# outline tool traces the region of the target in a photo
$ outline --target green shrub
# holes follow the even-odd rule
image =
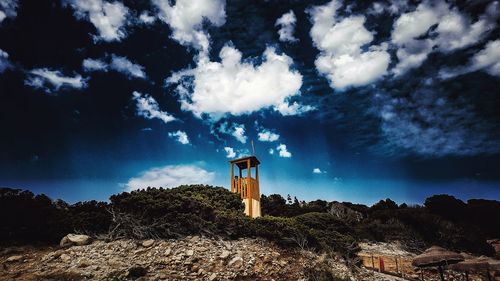
[[[111,238],[166,238],[197,234],[220,236],[232,238],[247,237],[261,237],[285,246],[340,252],[349,259],[358,250],[356,241],[363,239],[379,241],[399,240],[406,244],[420,249],[435,244],[457,251],[465,251],[482,254],[490,254],[492,250],[486,243],[486,239],[500,236],[500,227],[490,221],[492,214],[500,213],[500,202],[489,200],[470,200],[466,203],[446,195],[433,196],[426,200],[426,207],[398,205],[390,199],[382,200],[371,207],[348,203],[336,203],[363,214],[363,220],[344,221],[328,213],[331,204],[322,200],[301,202],[289,196],[287,200],[277,194],[261,197],[263,217],[252,220],[243,214],[244,206],[239,195],[229,192],[226,188],[201,185],[184,185],[173,189],[151,188],[112,195],[109,203],[93,201],[81,202],[71,205],[61,200],[54,201],[44,195],[35,195],[31,192],[0,187],[0,243],[56,243],[69,232],[107,235]]]

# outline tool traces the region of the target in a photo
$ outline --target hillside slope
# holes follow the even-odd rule
[[[339,256],[328,256],[308,251],[285,249],[262,239],[249,239],[225,240],[196,236],[188,236],[181,239],[157,240],[119,240],[110,242],[96,241],[89,245],[66,248],[10,248],[0,256],[0,261],[3,265],[0,269],[0,280],[132,280],[136,279],[145,280],[364,280],[359,274],[369,274],[365,271],[353,273]]]

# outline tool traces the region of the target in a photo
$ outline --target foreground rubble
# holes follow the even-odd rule
[[[5,250],[0,259],[2,263],[0,270],[0,280],[308,280],[312,275],[321,273],[314,272],[314,268],[327,268],[342,280],[358,280],[340,258],[328,257],[311,252],[282,249],[269,242],[259,239],[219,240],[205,237],[194,236],[181,239],[136,241],[132,240],[120,240],[111,242],[95,241],[91,244],[66,248],[51,248],[39,249],[29,248]]]

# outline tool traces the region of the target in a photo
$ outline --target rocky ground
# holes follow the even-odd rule
[[[80,240],[76,237],[64,238],[60,243],[65,247],[12,247],[0,249],[0,280],[53,280],[76,280],[105,280],[109,281],[128,280],[301,280],[367,280],[394,281],[409,280],[361,268],[350,269],[340,257],[305,251],[281,248],[270,242],[260,239],[223,240],[197,236],[190,236],[182,239],[137,241],[133,240],[119,240],[110,242],[94,241],[87,245],[88,241]],[[387,254],[409,254],[400,249],[398,244],[379,244],[361,244],[363,250],[378,250]],[[426,280],[438,280],[437,272],[426,270],[425,274]],[[462,280],[462,274],[447,272],[447,280]],[[472,276],[471,280],[485,280],[480,276]],[[325,276],[334,276],[334,279],[324,279]]]
[[[65,247],[41,248],[9,248],[2,251],[0,257],[0,280],[317,280],[324,270],[342,280],[398,280],[392,277],[361,270],[353,273],[341,259],[307,251],[299,251],[279,248],[272,243],[259,239],[219,240],[211,238],[194,236],[173,240],[148,240],[144,241],[120,240],[111,242],[95,241],[89,245]]]

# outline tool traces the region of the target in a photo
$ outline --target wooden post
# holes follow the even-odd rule
[[[438,266],[438,268],[440,276],[441,281],[445,281],[444,272],[444,271],[442,266]]]
[[[247,190],[247,198],[249,206],[248,207],[250,217],[253,217],[253,204],[251,196],[248,196],[248,194],[251,194],[251,162],[249,158],[247,161],[247,170],[248,168],[247,175],[247,183],[248,181]]]
[[[486,273],[487,275],[488,281],[492,281],[491,275],[490,274],[489,269],[486,269]]]
[[[399,273],[398,260],[397,256],[396,255],[395,259],[396,269],[396,273],[400,274]]]
[[[242,190],[243,186],[242,182],[243,182],[241,178],[242,176],[241,168],[239,167],[238,167],[240,171],[240,178],[237,180],[239,181],[238,186],[238,192],[240,195],[241,199],[243,199],[243,192]]]
[[[260,201],[260,194],[259,177],[259,173],[258,166],[257,164],[255,168],[256,174],[256,187],[255,194],[258,196],[256,196],[259,201]]]
[[[230,164],[230,168],[231,184],[231,192],[235,193],[234,192],[234,164],[232,163]]]

